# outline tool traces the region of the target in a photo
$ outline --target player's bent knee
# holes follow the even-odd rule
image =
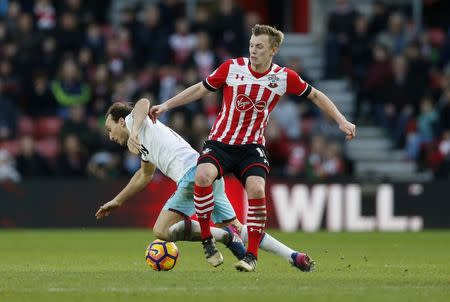
[[[265,187],[263,184],[259,183],[248,183],[246,186],[246,190],[249,198],[264,198],[265,196]]]
[[[154,228],[153,231],[154,236],[158,239],[166,241],[170,241],[168,228],[167,230],[165,230],[161,228]]]
[[[200,186],[204,187],[209,186],[212,184],[215,179],[217,175],[218,174],[213,172],[216,172],[211,170],[211,169],[198,169],[196,174],[195,177],[195,183]]]

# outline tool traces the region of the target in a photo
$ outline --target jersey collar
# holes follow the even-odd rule
[[[265,72],[261,73],[254,71],[251,66],[251,65],[250,61],[248,64],[248,68],[251,74],[256,78],[260,78],[266,75],[271,71],[273,67],[273,63],[272,62],[270,66]]]

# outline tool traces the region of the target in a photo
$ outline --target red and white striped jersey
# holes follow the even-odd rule
[[[311,90],[310,86],[293,70],[273,64],[266,73],[257,73],[251,69],[248,58],[229,59],[221,65],[203,81],[203,85],[212,92],[222,87],[223,91],[222,108],[212,128],[208,139],[217,141],[231,145],[252,144],[258,144],[265,145],[264,133],[270,114],[283,94],[308,95]]]

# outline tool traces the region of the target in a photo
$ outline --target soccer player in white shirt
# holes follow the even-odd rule
[[[115,209],[119,207],[128,199],[147,185],[151,180],[156,168],[177,183],[177,190],[165,204],[155,224],[153,231],[156,237],[163,240],[172,241],[184,240],[193,241],[201,240],[199,223],[189,219],[195,212],[194,201],[192,197],[197,160],[199,155],[184,139],[171,129],[160,122],[152,123],[148,117],[150,102],[146,99],[140,99],[133,108],[125,103],[115,103],[107,110],[105,126],[111,140],[123,146],[128,146],[129,150],[136,154],[141,154],[141,167],[134,175],[125,188],[110,201],[101,206],[96,214],[97,220],[107,216]],[[212,219],[216,226],[211,231],[215,239],[225,244],[239,260],[245,256],[246,251],[242,240],[247,241],[247,227],[239,222],[224,190],[224,182],[222,178],[213,183],[215,203],[212,213]],[[309,271],[314,268],[314,264],[306,254],[298,252],[286,246],[272,237],[265,233],[261,243],[261,248],[278,255],[289,261],[293,266],[303,271]],[[220,265],[224,260],[213,258],[209,263],[214,266]]]

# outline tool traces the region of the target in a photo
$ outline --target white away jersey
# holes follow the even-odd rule
[[[177,183],[189,169],[196,165],[199,154],[180,136],[174,131],[159,121],[153,124],[148,116],[144,120],[138,136],[141,143],[141,159],[145,161],[150,162],[156,166],[161,172],[173,180]],[[126,125],[129,131],[131,131],[133,123],[132,113],[125,118]]]

